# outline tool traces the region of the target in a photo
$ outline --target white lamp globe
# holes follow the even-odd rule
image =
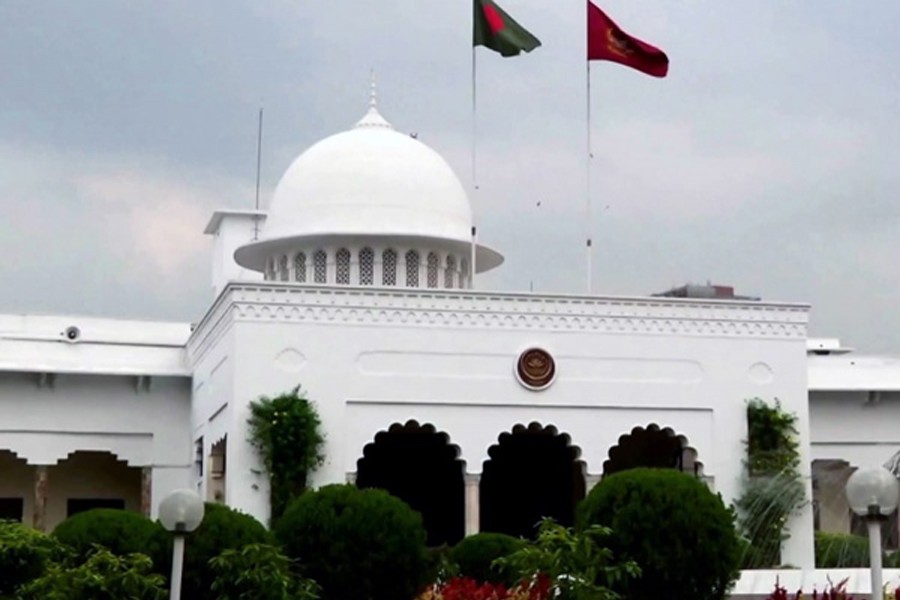
[[[159,519],[162,525],[169,531],[180,533],[185,533],[193,531],[201,524],[204,516],[204,504],[201,498],[193,489],[177,489],[168,494],[159,505]]]
[[[882,466],[873,468],[859,469],[852,474],[846,483],[846,496],[851,509],[857,514],[863,516],[887,516],[897,509],[900,492],[900,484],[895,476]]]

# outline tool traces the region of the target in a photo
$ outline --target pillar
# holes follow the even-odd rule
[[[35,470],[34,491],[33,526],[38,531],[46,531],[46,518],[48,494],[48,467],[45,465],[37,465]]]
[[[152,467],[143,467],[141,473],[140,507],[140,513],[149,518],[151,516],[152,508]]]
[[[471,474],[467,473],[464,477],[465,487],[465,535],[470,536],[479,533],[480,529],[480,474]]]

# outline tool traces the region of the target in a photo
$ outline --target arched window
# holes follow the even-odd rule
[[[336,254],[336,283],[340,285],[350,285],[350,258],[351,258],[349,250],[345,248],[340,248]]]
[[[313,258],[314,266],[314,283],[327,283],[327,253],[323,250],[317,250],[314,254]]]
[[[296,282],[305,283],[307,274],[306,271],[306,257],[305,253],[301,252],[295,256],[294,263],[294,278]]]
[[[454,276],[456,269],[456,260],[454,256],[448,254],[446,261],[446,266],[444,280],[444,287],[451,290],[454,286]]]
[[[365,247],[359,252],[359,283],[364,286],[373,285],[374,281],[374,253],[371,248]]]
[[[397,253],[392,249],[386,249],[382,255],[382,285],[387,286],[396,286],[397,282]]]
[[[289,281],[288,255],[283,255],[279,257],[279,275],[281,281]]]
[[[470,271],[469,262],[467,258],[463,258],[460,263],[460,280],[459,287],[462,289],[466,289],[470,284]]]
[[[410,250],[405,254],[406,278],[406,287],[419,287],[419,253],[415,250]]]
[[[436,253],[430,252],[427,257],[427,286],[430,288],[438,288],[439,260]]]

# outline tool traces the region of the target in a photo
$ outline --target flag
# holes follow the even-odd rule
[[[482,45],[501,54],[505,57],[515,56],[523,52],[529,52],[542,44],[538,39],[514,20],[496,4],[491,0],[473,0],[474,9],[473,32],[473,46]]]
[[[655,77],[663,77],[667,76],[669,61],[665,53],[661,50],[629,35],[620,29],[603,11],[588,0],[587,5],[587,60],[606,60],[616,62]]]

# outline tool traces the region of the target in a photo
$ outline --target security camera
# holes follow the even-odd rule
[[[79,328],[75,326],[67,327],[64,333],[66,340],[72,342],[77,341],[81,336],[81,332]]]

